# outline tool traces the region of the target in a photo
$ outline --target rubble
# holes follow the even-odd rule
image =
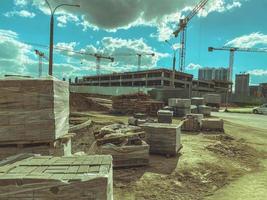
[[[95,137],[96,141],[92,148],[95,154],[105,154],[112,155],[113,159],[113,163],[114,167],[118,167],[141,166],[149,164],[149,145],[143,140],[146,136],[144,131],[139,127],[120,124],[111,124],[113,125],[106,126],[100,129],[100,131],[95,133]]]

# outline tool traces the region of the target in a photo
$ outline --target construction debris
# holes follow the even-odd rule
[[[224,132],[224,121],[222,119],[218,119],[214,118],[215,119],[202,119],[202,131],[211,131]]]
[[[113,200],[113,179],[112,160],[111,156],[105,155],[97,155],[95,156],[55,157],[49,156],[36,156],[25,158],[20,160],[18,156],[14,157],[14,159],[10,158],[1,162],[0,171],[0,199],[4,200],[11,199],[82,199],[102,199]]]
[[[180,140],[181,130],[181,124],[177,125],[178,124],[173,124],[153,123],[147,123],[140,125],[145,131],[147,134],[147,142],[150,146],[150,153],[166,155],[167,156],[173,156],[177,155],[177,154],[182,147]]]
[[[113,163],[114,167],[120,167],[139,166],[148,165],[149,161],[149,146],[145,141],[141,140],[146,137],[145,132],[139,127],[135,126],[131,126],[120,124],[114,124],[107,126],[103,127],[100,131],[95,133],[95,137],[96,141],[92,148],[95,154],[107,154],[113,156]]]
[[[173,111],[163,110],[159,110],[158,113],[158,123],[167,123],[171,124],[172,123],[173,115]]]
[[[114,111],[114,112],[118,113],[129,114],[138,112],[145,113],[148,115],[152,116],[156,116],[157,115],[157,111],[164,107],[164,102],[158,101],[153,100],[148,97],[150,96],[140,93],[136,93],[138,94],[124,95],[113,97],[112,102],[112,107]]]

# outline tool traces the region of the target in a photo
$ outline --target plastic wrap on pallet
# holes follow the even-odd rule
[[[0,80],[0,143],[7,143],[19,141],[25,141],[25,143],[37,142],[45,142],[52,141],[68,133],[69,125],[69,83],[61,81],[52,77],[38,78],[39,79],[31,78],[7,77]]]

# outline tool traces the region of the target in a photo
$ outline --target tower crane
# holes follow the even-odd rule
[[[142,59],[143,56],[150,56],[154,57],[155,55],[155,53],[145,52],[139,52],[137,53],[132,53],[126,54],[128,53],[124,54],[116,54],[113,56],[137,56],[138,60],[137,65],[138,63],[138,71],[142,70],[141,69]]]
[[[228,51],[230,52],[229,61],[228,78],[229,81],[232,82],[232,77],[234,61],[234,56],[236,51],[245,52],[252,52],[267,53],[267,49],[253,48],[247,48],[231,47],[224,47],[220,48],[208,47],[208,51],[211,52],[218,50],[223,51]]]
[[[185,67],[185,63],[186,47],[186,31],[187,25],[192,18],[207,4],[208,0],[201,0],[196,6],[185,18],[181,19],[180,18],[178,29],[175,31],[173,33],[175,37],[179,37],[178,36],[180,32],[180,46],[181,44],[179,55],[179,69],[180,71],[184,71]]]
[[[230,47],[224,47],[220,48],[208,47],[208,51],[211,52],[212,52],[216,50],[225,51],[229,51],[230,53],[229,62],[228,77],[228,81],[231,82],[232,82],[233,65],[234,63],[234,55],[236,51],[245,52],[254,52],[267,53],[267,49],[248,48]],[[227,89],[226,100],[226,106],[225,111],[229,110],[228,109],[228,100],[229,88]]]
[[[97,75],[100,75],[100,65],[101,59],[106,59],[112,61],[110,62],[114,62],[114,57],[107,56],[100,54],[96,53],[92,55],[96,58],[96,71]]]
[[[39,77],[43,76],[42,75],[43,63],[43,58],[47,60],[48,60],[48,59],[43,52],[40,51],[36,49],[34,50],[36,55],[38,55],[39,59],[39,71],[38,69],[39,73]]]

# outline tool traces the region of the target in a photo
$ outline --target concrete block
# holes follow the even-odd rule
[[[173,111],[165,110],[159,110],[157,114],[158,116],[158,122],[161,123],[170,123],[171,125],[173,116]]]
[[[201,129],[204,131],[218,131],[223,132],[224,130],[224,121],[221,119],[202,119],[202,125]]]

